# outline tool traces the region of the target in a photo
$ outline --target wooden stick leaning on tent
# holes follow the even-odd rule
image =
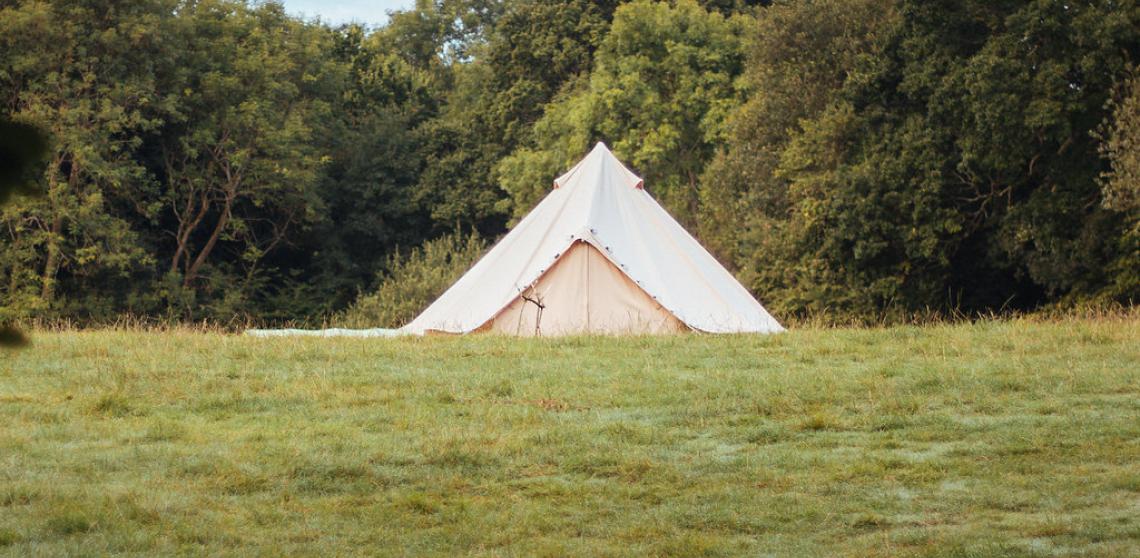
[[[535,335],[536,337],[541,335],[540,325],[541,325],[542,314],[545,307],[541,297],[535,292],[533,298],[527,296],[524,292],[520,297],[527,302],[534,304],[537,308],[535,327]],[[519,320],[519,324],[516,329],[516,331],[521,328],[522,314],[520,311]],[[530,290],[534,292],[533,285]]]

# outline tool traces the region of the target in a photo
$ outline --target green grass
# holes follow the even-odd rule
[[[1140,556],[1140,323],[1134,316],[1094,320],[985,322],[980,324],[858,330],[807,329],[776,336],[625,338],[577,338],[524,341],[494,337],[379,340],[259,339],[185,331],[36,333],[32,347],[0,356],[0,555],[218,555],[751,556]]]

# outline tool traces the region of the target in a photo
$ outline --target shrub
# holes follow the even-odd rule
[[[454,233],[428,242],[406,254],[397,254],[389,258],[386,267],[387,271],[375,292],[360,296],[349,309],[335,319],[336,325],[347,327],[398,327],[410,321],[461,276],[483,253],[487,244],[477,233],[467,234]]]

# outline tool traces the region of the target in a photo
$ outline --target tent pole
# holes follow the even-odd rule
[[[586,293],[585,297],[586,299],[586,331],[590,331],[590,316],[591,312],[590,301],[591,284],[590,279],[590,262],[592,254],[587,246],[586,251],[586,283],[585,281]]]

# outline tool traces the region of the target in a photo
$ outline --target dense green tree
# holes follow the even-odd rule
[[[101,321],[125,312],[180,318],[303,320],[336,314],[361,292],[386,284],[368,304],[390,304],[404,315],[416,304],[389,301],[419,290],[402,254],[435,239],[437,248],[472,231],[491,239],[548,192],[551,180],[601,139],[646,179],[647,187],[778,313],[827,312],[866,318],[894,310],[1032,308],[1043,304],[1134,300],[1140,290],[1140,213],[1136,60],[1140,55],[1140,7],[1134,2],[930,0],[672,0],[421,0],[376,30],[290,18],[279,3],[241,0],[0,0],[0,118],[44,129],[52,139],[34,187],[42,197],[12,197],[0,211],[0,322],[30,315]],[[463,258],[429,258],[434,288],[478,251],[466,245]]]
[[[169,35],[164,17],[173,11],[174,1],[158,0],[110,4],[87,0],[23,2],[0,8],[0,89],[4,111],[14,118],[46,129],[53,140],[43,181],[44,197],[22,199],[3,209],[3,253],[0,259],[0,286],[7,314],[65,311],[69,302],[84,301],[70,313],[110,312],[122,306],[134,288],[129,280],[154,261],[143,241],[117,207],[150,183],[147,171],[135,156],[145,133],[157,127],[170,102],[156,90],[151,59],[169,53]]]
[[[471,58],[473,49],[483,42],[487,33],[494,25],[505,3],[495,0],[416,0],[414,9],[393,12],[387,26],[380,31],[384,43],[414,66],[423,69],[467,61]]]
[[[754,289],[768,293],[779,310],[845,310],[863,316],[888,308],[1033,306],[1047,299],[1094,296],[1111,280],[1106,269],[1116,257],[1123,221],[1101,207],[1096,179],[1101,167],[1091,130],[1103,119],[1107,90],[1137,51],[1139,13],[1135,6],[1100,1],[1073,6],[1054,2],[999,3],[946,0],[938,2],[901,2],[898,19],[853,34],[871,39],[869,49],[836,50],[857,53],[851,64],[841,61],[833,67],[846,68],[814,114],[806,114],[787,137],[764,143],[763,166],[731,163],[746,157],[728,152],[724,168],[737,174],[721,187],[723,200],[742,190],[747,204],[729,213],[747,229],[745,245],[730,246]],[[735,149],[747,150],[749,130],[767,126],[741,122],[781,114],[779,109],[739,114]],[[758,179],[758,192],[748,191],[749,171]],[[797,11],[810,22],[814,3]]]
[[[395,249],[419,245],[434,232],[429,209],[416,199],[416,185],[424,167],[414,129],[436,113],[439,101],[432,90],[429,72],[415,68],[376,35],[368,36],[360,27],[347,27],[339,31],[334,56],[349,68],[348,83],[333,106],[333,114],[324,122],[317,141],[329,147],[329,158],[317,188],[325,211],[308,236],[282,255],[293,258],[292,266],[303,268],[288,295],[292,302],[273,300],[268,303],[284,314],[326,314],[347,305],[363,287],[370,285],[385,267]]]
[[[506,1],[482,42],[467,50],[474,56],[470,63],[452,68],[453,85],[439,116],[418,129],[425,155],[425,167],[419,186],[421,204],[431,207],[434,220],[449,229],[474,226],[490,236],[502,231],[510,211],[511,201],[498,186],[493,168],[509,152],[530,140],[532,127],[542,112],[542,107],[567,85],[590,71],[595,51],[605,34],[617,2],[597,2],[581,0]]]
[[[535,146],[522,148],[503,161],[498,169],[501,186],[512,194],[517,214],[526,212],[547,191],[551,179],[588,150],[591,141],[607,141],[617,154],[642,173],[648,188],[685,222],[694,222],[699,200],[699,175],[724,137],[726,116],[742,101],[735,82],[742,70],[744,43],[742,35],[753,20],[744,14],[730,17],[707,11],[693,0],[669,3],[638,0],[619,7],[610,30],[597,53],[595,70],[579,87],[548,107],[535,129]]]
[[[818,0],[810,2],[779,2],[757,13],[757,25],[748,31],[751,38],[746,73],[740,81],[748,100],[728,118],[728,137],[702,177],[700,228],[702,240],[727,262],[739,265],[745,282],[770,287],[780,271],[759,261],[752,265],[752,257],[769,258],[784,239],[783,227],[790,209],[787,180],[776,173],[782,151],[801,129],[801,124],[821,114],[832,103],[848,79],[856,80],[871,69],[868,63],[883,46],[886,33],[892,29],[897,13],[892,4],[874,0]]]
[[[1102,129],[1098,131],[1098,138],[1103,141],[1100,150],[1110,163],[1110,169],[1102,174],[1103,203],[1107,208],[1123,211],[1132,211],[1140,209],[1140,74],[1133,69],[1129,76],[1116,87],[1116,96],[1108,102],[1112,112]]]
[[[1112,111],[1096,135],[1102,141],[1101,152],[1109,161],[1109,170],[1100,175],[1103,195],[1103,206],[1108,210],[1119,213],[1124,220],[1125,232],[1119,239],[1116,259],[1112,261],[1107,270],[1111,278],[1111,285],[1101,294],[1111,298],[1126,299],[1140,295],[1140,75],[1134,67],[1127,76],[1115,89],[1115,94],[1108,104]]]
[[[376,327],[395,328],[407,324],[436,299],[482,256],[486,248],[486,242],[476,234],[453,233],[426,242],[419,247],[404,253],[394,253],[389,257],[383,278],[373,292],[362,296],[347,310],[335,318],[335,322],[341,327]]]
[[[771,4],[771,0],[700,0],[700,4],[707,9],[711,11],[718,11],[726,15],[731,15],[735,13],[748,12],[755,13],[755,7],[760,6],[767,6]]]
[[[163,249],[162,265],[168,275],[176,276],[182,290],[217,293],[203,301],[221,305],[218,313],[232,313],[257,290],[263,290],[264,257],[318,218],[319,198],[314,189],[326,155],[315,140],[312,128],[330,116],[328,100],[342,78],[339,66],[329,59],[330,34],[322,28],[307,26],[286,16],[278,4],[250,8],[234,2],[204,0],[181,7],[179,21],[184,40],[177,71],[163,84],[166,89],[183,93],[160,135],[162,195],[148,202],[158,208],[157,218],[173,243]]]

